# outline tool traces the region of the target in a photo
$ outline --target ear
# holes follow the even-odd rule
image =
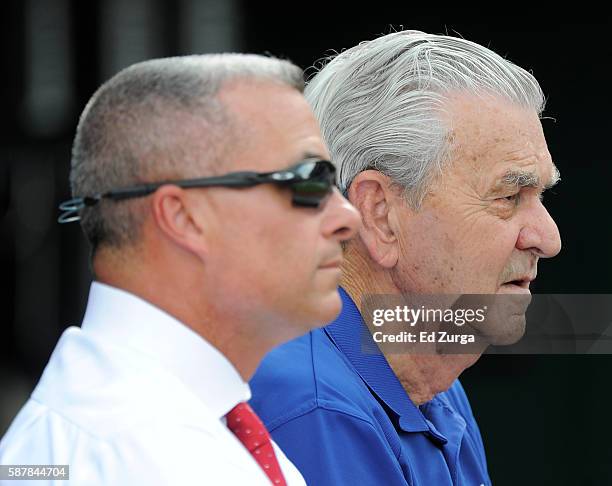
[[[392,187],[390,178],[376,170],[367,170],[358,174],[353,180],[349,188],[348,195],[349,200],[361,213],[363,224],[358,234],[373,260],[380,265],[386,268],[391,268],[396,265],[399,255],[399,243],[394,228],[392,215],[393,207],[393,200],[397,198]]]
[[[152,211],[152,218],[158,230],[172,242],[182,248],[202,258],[205,256],[207,248],[204,228],[201,221],[194,214],[195,207],[184,190],[176,186],[170,185],[165,185],[156,190],[151,199]]]

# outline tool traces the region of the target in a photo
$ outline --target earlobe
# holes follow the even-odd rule
[[[358,234],[369,254],[370,258],[380,265],[386,268],[391,268],[395,266],[399,256],[398,241],[391,221],[392,201],[394,197],[391,187],[389,178],[377,171],[367,170],[358,174],[353,181],[348,192],[349,201],[361,212],[363,224]]]
[[[206,247],[204,235],[204,229],[194,216],[187,196],[184,190],[176,186],[167,185],[159,188],[151,197],[152,211],[153,220],[159,231],[172,243],[190,252],[203,257],[206,252]]]

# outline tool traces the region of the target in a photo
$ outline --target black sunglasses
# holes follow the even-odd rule
[[[318,207],[321,203],[332,191],[335,186],[335,166],[329,161],[316,158],[308,158],[284,170],[272,172],[261,173],[246,171],[229,173],[224,175],[193,179],[164,181],[156,183],[141,184],[124,188],[112,190],[97,195],[74,198],[60,204],[59,210],[64,212],[58,218],[58,223],[69,223],[80,219],[80,212],[83,208],[95,206],[103,199],[120,200],[146,196],[154,192],[163,185],[170,184],[185,188],[223,187],[240,188],[252,187],[261,184],[270,183],[289,188],[292,193],[292,205],[303,207]]]

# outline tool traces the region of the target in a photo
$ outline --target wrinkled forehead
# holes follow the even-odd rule
[[[492,178],[519,182],[523,185],[547,187],[558,179],[558,173],[550,156],[538,114],[534,109],[525,108],[503,99],[492,97],[458,96],[451,101],[446,112],[451,144],[451,157],[453,162],[460,165],[475,178]]]

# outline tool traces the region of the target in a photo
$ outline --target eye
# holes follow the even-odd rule
[[[518,204],[520,200],[520,192],[517,192],[517,193],[507,196],[506,196],[502,198],[498,198],[501,200],[510,202],[516,204]]]

